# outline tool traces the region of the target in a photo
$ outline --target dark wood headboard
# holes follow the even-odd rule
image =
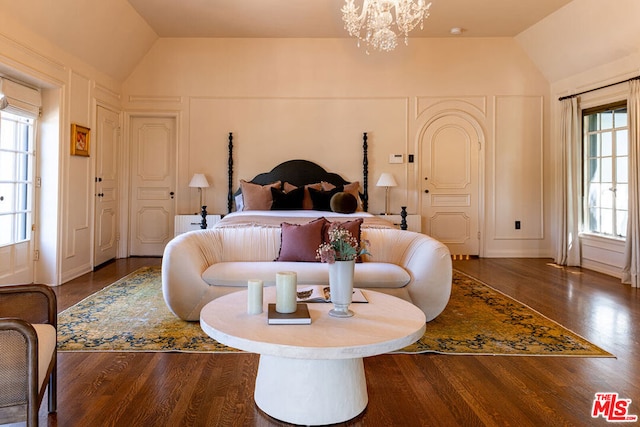
[[[336,186],[339,186],[350,183],[335,173],[329,172],[315,163],[307,160],[296,159],[284,162],[274,167],[271,171],[259,174],[249,181],[258,184],[265,185],[279,180],[283,182],[287,181],[293,185],[298,186],[315,183],[323,181],[328,182]],[[363,133],[363,180],[361,184],[363,191],[360,195],[362,202],[364,212],[368,211],[368,153],[367,133]],[[229,132],[228,180],[228,212],[232,212],[234,195],[237,195],[239,190],[234,193],[233,186],[233,135]]]

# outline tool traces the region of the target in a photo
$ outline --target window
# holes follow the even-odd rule
[[[585,111],[583,115],[584,145],[584,187],[585,191],[583,231],[599,234],[604,236],[626,238],[628,201],[628,128],[626,103]]]
[[[0,246],[17,243],[31,239],[31,230],[33,206],[34,147],[34,119],[2,111],[0,115]]]

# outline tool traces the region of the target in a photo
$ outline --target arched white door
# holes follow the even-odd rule
[[[480,246],[480,230],[479,199],[480,195],[479,156],[482,146],[482,139],[473,123],[466,118],[453,114],[439,117],[428,124],[421,138],[421,190],[423,229],[425,233],[446,244],[453,255],[478,255]]]

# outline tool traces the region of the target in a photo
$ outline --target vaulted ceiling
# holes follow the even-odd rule
[[[0,34],[4,34],[2,21],[27,28],[43,40],[59,47],[117,81],[123,82],[159,38],[170,37],[347,38],[339,12],[344,0],[118,0],[98,1],[76,0],[0,0]],[[640,51],[640,28],[636,23],[640,15],[640,2],[636,0],[618,0],[604,3],[599,0],[432,0],[431,13],[422,30],[416,29],[410,37],[455,37],[450,34],[451,27],[462,27],[461,37],[514,37],[551,82],[579,72],[585,68],[599,66]]]
[[[340,10],[345,0],[189,0],[185,1],[165,0],[128,0],[133,7],[147,22],[160,37],[200,37],[317,38],[336,38],[347,37],[343,24]],[[513,37],[572,0],[432,0],[431,17],[425,23],[424,29],[415,29],[411,37],[447,37],[452,26],[462,28],[464,36],[479,37]],[[357,0],[355,5],[361,5],[364,0]]]

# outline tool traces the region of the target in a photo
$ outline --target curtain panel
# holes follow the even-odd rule
[[[581,151],[580,114],[577,97],[572,97],[562,101],[562,106],[560,126],[561,145],[562,149],[560,165],[560,189],[559,214],[560,222],[555,263],[559,265],[574,266],[581,266],[581,254],[579,238],[580,217],[581,178],[582,162]]]
[[[640,81],[636,79],[629,82],[629,95],[627,104],[629,133],[629,164],[628,215],[627,234],[625,246],[625,265],[623,269],[622,282],[630,284],[634,287],[640,287],[640,282],[638,276],[640,268],[640,179],[639,175],[640,167]]]

